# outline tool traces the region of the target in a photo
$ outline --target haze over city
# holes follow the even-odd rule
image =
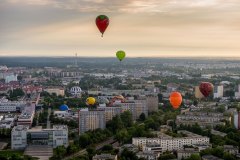
[[[236,0],[183,0],[179,1],[175,0],[151,0],[147,1],[139,0],[71,0],[67,1],[63,0],[2,0],[0,6],[0,15],[1,23],[0,36],[0,56],[73,56],[76,51],[79,56],[108,57],[115,57],[115,52],[122,49],[126,51],[128,57],[192,57],[196,56],[209,57],[238,57],[240,49],[238,43],[240,40],[240,25],[239,21],[240,15],[240,1]],[[95,17],[100,14],[104,14],[110,17],[110,23],[103,38],[101,36],[95,24]]]

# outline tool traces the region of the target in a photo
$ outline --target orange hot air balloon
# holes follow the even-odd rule
[[[169,100],[171,104],[174,109],[178,109],[180,106],[182,102],[182,97],[181,93],[177,92],[172,92],[170,95],[170,96]]]

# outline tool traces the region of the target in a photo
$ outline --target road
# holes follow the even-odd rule
[[[97,145],[96,145],[95,149],[97,150],[101,149],[104,145],[111,144],[116,142],[117,141],[112,138],[114,137],[112,137],[107,140]],[[64,158],[63,160],[66,160],[77,157],[82,155],[87,154],[87,153],[86,149],[82,149],[84,150],[81,150],[78,152],[70,156]]]

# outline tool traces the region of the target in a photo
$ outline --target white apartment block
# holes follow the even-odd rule
[[[12,112],[21,111],[26,103],[25,101],[8,101],[8,99],[3,98],[1,99],[0,100],[0,112]]]
[[[239,83],[237,92],[235,92],[235,98],[240,99],[240,85]]]
[[[223,93],[224,89],[223,85],[221,85],[214,88],[214,95],[213,93],[214,97],[215,98],[222,98],[223,97]]]
[[[187,135],[189,135],[186,137],[176,138],[163,134],[160,136],[156,138],[152,138],[140,137],[132,138],[132,144],[133,144],[143,149],[143,147],[147,145],[148,144],[154,143],[155,144],[159,144],[161,147],[163,152],[167,151],[180,150],[184,149],[184,145],[188,145],[205,144],[209,144],[209,138],[207,137],[202,136],[186,131],[180,131],[182,132]]]

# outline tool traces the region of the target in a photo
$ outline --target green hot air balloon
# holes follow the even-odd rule
[[[116,57],[121,61],[125,58],[126,55],[124,51],[119,51],[116,53]]]

